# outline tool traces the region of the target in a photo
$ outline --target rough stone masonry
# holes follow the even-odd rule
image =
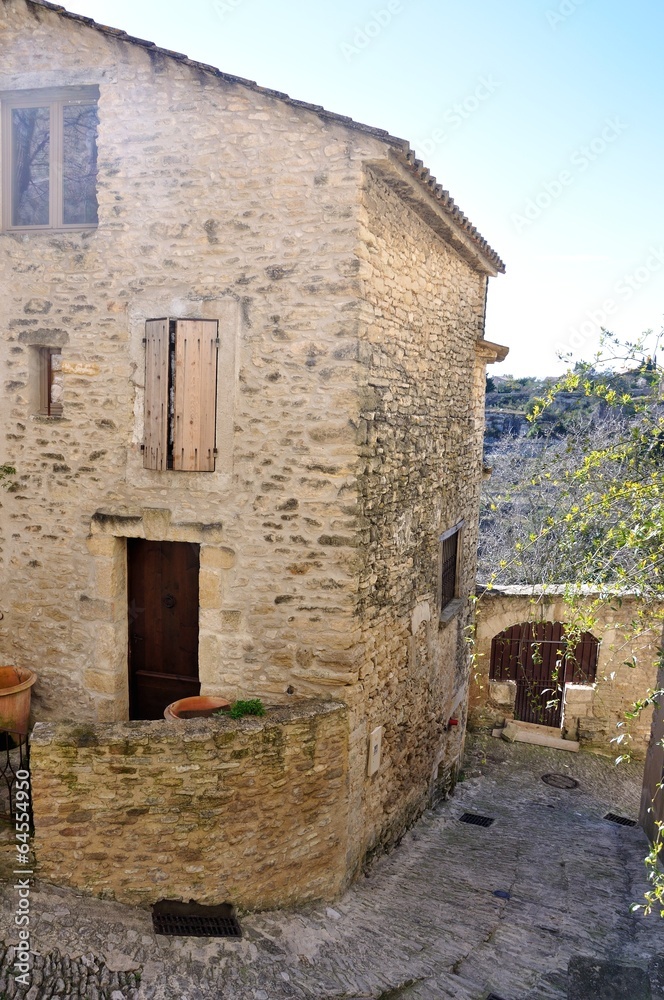
[[[4,0],[0,7],[0,101],[21,91],[98,87],[97,227],[0,232],[0,335],[2,459],[17,467],[16,481],[0,508],[2,594],[1,656],[36,670],[35,719],[124,724],[128,718],[127,538],[200,545],[198,670],[203,694],[258,697],[278,705],[304,698],[336,698],[347,704],[349,753],[347,874],[351,876],[368,853],[393,843],[432,798],[452,784],[463,740],[468,668],[464,637],[474,576],[483,420],[484,366],[506,352],[482,339],[488,278],[504,268],[499,258],[400,139],[252,84],[35,0]],[[215,472],[157,471],[143,467],[146,320],[163,317],[219,321]],[[62,350],[62,416],[37,413],[39,348]],[[455,606],[448,618],[440,618],[440,535],[462,523]],[[381,764],[374,776],[367,775],[368,734],[383,726]]]

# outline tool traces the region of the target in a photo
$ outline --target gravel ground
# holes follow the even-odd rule
[[[505,1000],[568,1000],[568,965],[590,959],[626,966],[625,981],[646,983],[644,997],[664,1000],[664,925],[660,918],[629,914],[629,903],[638,902],[647,886],[643,861],[647,845],[642,831],[605,821],[607,810],[636,819],[642,768],[634,763],[617,768],[609,758],[583,752],[576,754],[473,736],[468,740],[464,778],[452,799],[426,814],[390,855],[380,860],[341,900],[296,911],[244,915],[242,941],[155,937],[149,913],[39,884],[32,889],[32,945],[37,954],[30,988],[17,988],[11,974],[12,949],[0,949],[0,998],[115,1000],[275,1000],[315,998],[319,1000],[435,1000],[483,1000],[490,991]],[[10,883],[0,884],[0,922],[9,945],[17,895]],[[547,772],[568,775],[580,783],[572,791],[551,787],[541,780]],[[489,829],[458,822],[465,811],[495,818]],[[624,1000],[635,1000],[637,993],[627,986]]]

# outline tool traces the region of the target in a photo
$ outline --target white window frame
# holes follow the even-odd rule
[[[98,105],[99,87],[88,87],[32,90],[5,92],[0,92],[0,147],[2,162],[2,229],[10,232],[93,230],[98,228],[98,222],[67,224],[63,222],[64,205],[63,156],[64,134],[63,107],[74,105]],[[48,107],[50,108],[49,204],[49,223],[45,225],[12,225],[13,172],[12,111],[18,108]]]

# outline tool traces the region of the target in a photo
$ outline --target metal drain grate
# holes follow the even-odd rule
[[[482,827],[489,827],[495,822],[494,818],[469,813],[465,813],[459,817],[459,821],[465,823]]]
[[[579,787],[579,782],[571,777],[566,775],[554,773],[548,773],[542,776],[542,780],[550,786],[561,789],[573,789]]]
[[[161,900],[153,905],[152,912],[154,930],[156,934],[187,937],[219,937],[242,938],[242,931],[234,912],[234,907],[229,904],[206,906],[191,901],[187,903],[176,901]]]
[[[637,827],[637,821],[608,812],[603,818],[611,822],[627,827]]]

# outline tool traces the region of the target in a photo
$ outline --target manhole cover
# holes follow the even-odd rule
[[[192,901],[188,903],[177,901],[161,900],[153,905],[152,914],[155,934],[179,936],[241,938],[242,932],[233,908],[229,903],[215,906],[205,906]]]
[[[578,787],[579,783],[577,780],[565,775],[553,773],[549,773],[542,776],[542,780],[550,786],[561,789],[573,789]]]
[[[461,822],[482,827],[490,827],[494,822],[494,818],[469,813],[465,813],[459,817],[460,822]]]
[[[635,827],[638,825],[637,822],[631,819],[614,814],[610,812],[604,816],[604,819],[622,826],[629,827]]]

